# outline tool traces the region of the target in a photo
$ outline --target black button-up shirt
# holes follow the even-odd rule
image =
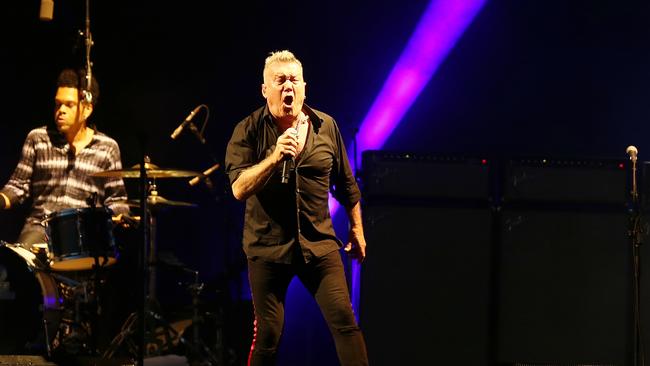
[[[270,262],[290,263],[295,245],[300,245],[300,250],[307,262],[314,256],[320,257],[340,248],[342,244],[335,234],[329,212],[328,201],[330,189],[337,200],[345,207],[351,207],[359,201],[361,195],[353,175],[338,126],[332,117],[305,105],[304,109],[310,120],[310,130],[304,147],[295,162],[295,171],[291,176],[288,184],[281,183],[281,164],[262,189],[247,199],[246,204],[243,238],[244,251],[249,258],[261,258]],[[273,152],[280,132],[266,106],[257,110],[237,124],[227,147],[225,161],[227,173],[232,184],[244,170],[259,163]]]

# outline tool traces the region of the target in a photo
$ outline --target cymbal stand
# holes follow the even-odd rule
[[[171,348],[174,340],[178,338],[179,334],[159,313],[159,305],[156,298],[157,275],[156,270],[157,263],[156,226],[156,216],[158,210],[154,207],[150,209],[145,207],[143,218],[145,226],[146,249],[140,258],[147,260],[137,262],[142,268],[141,277],[144,281],[143,303],[138,309],[140,313],[132,313],[125,322],[120,332],[113,340],[104,354],[103,358],[112,358],[117,349],[127,340],[130,352],[137,348],[139,358],[145,355],[159,354]],[[148,194],[146,199],[141,200],[141,204],[147,201],[149,197],[157,196],[155,180],[146,185]],[[135,332],[134,325],[142,333],[137,335],[141,345],[136,347],[127,339]],[[157,330],[157,326],[161,326],[161,330]]]
[[[190,366],[216,366],[223,365],[222,348],[222,337],[221,330],[217,328],[217,337],[216,341],[217,347],[216,354],[212,352],[208,346],[202,340],[200,334],[200,325],[205,319],[199,313],[199,298],[205,284],[199,282],[199,271],[185,269],[194,275],[194,282],[187,286],[191,294],[192,300],[192,339],[190,343],[185,338],[181,337],[180,341],[188,346],[190,351],[189,360]]]
[[[139,178],[140,198],[140,213],[142,224],[138,226],[143,240],[142,245],[137,245],[137,262],[136,283],[139,290],[137,300],[137,310],[128,317],[124,323],[120,332],[114,338],[102,356],[107,359],[112,358],[121,345],[126,342],[129,347],[129,353],[136,353],[136,366],[144,366],[145,344],[145,316],[146,312],[145,308],[147,287],[146,275],[146,249],[148,245],[150,232],[149,225],[149,211],[147,205],[147,197],[149,189],[147,177],[147,166],[150,162],[149,157],[144,153],[146,150],[146,136],[140,136],[141,140],[143,153],[140,165]],[[129,338],[135,333],[137,341],[133,341]]]
[[[147,302],[157,302],[156,295],[157,273],[157,240],[156,235],[157,231],[156,227],[157,221],[155,208],[150,211],[150,215],[148,216],[149,230],[148,255],[147,270],[148,268],[148,283]],[[157,187],[154,179],[150,185],[147,200],[151,196],[158,196]]]
[[[148,289],[145,306],[150,321],[146,326],[145,331],[147,332],[150,349],[152,351],[160,351],[169,348],[172,344],[174,339],[178,337],[178,333],[158,312],[160,308],[156,295],[158,255],[156,234],[157,232],[157,216],[158,210],[156,206],[152,206],[149,210],[148,220],[149,226],[149,243],[147,256],[148,258],[146,268],[148,272]],[[147,200],[158,196],[157,187],[154,179],[149,186],[149,190]],[[163,327],[161,332],[156,332],[156,322]],[[161,335],[163,340],[159,341]]]
[[[146,296],[147,286],[145,274],[146,274],[146,250],[150,234],[149,217],[149,211],[147,205],[147,199],[149,187],[147,177],[147,166],[150,162],[149,158],[145,153],[146,139],[143,137],[143,159],[140,165],[140,212],[143,223],[141,226],[143,242],[141,246],[138,246],[138,281],[140,292],[137,316],[137,337],[138,341],[137,354],[137,366],[144,366],[145,342],[145,332]]]

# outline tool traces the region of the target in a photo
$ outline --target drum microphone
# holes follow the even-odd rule
[[[171,139],[176,139],[188,124],[190,125],[190,129],[194,128],[195,131],[196,127],[191,122],[195,115],[196,115],[203,105],[204,104],[202,104],[193,109],[180,125],[175,129],[171,135]]]
[[[294,158],[290,157],[291,156],[286,156],[283,162],[282,172],[281,179],[281,183],[286,184],[288,183],[290,174],[291,166],[293,166],[295,162]],[[288,132],[292,135],[292,136],[297,137],[298,133],[297,129],[293,128]]]
[[[193,178],[188,182],[190,186],[194,186],[198,184],[201,180],[206,180],[207,185],[212,185],[208,183],[209,180],[209,175],[217,169],[218,169],[220,165],[221,164],[217,163],[211,167],[206,170],[201,174]]]

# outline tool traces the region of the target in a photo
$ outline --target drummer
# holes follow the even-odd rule
[[[0,191],[0,208],[8,209],[25,202],[31,197],[31,208],[17,242],[29,249],[35,244],[48,242],[43,220],[50,214],[67,208],[83,208],[91,206],[105,206],[111,209],[116,216],[128,213],[129,207],[125,204],[127,196],[122,178],[114,177],[105,178],[91,177],[93,173],[108,170],[121,169],[121,160],[119,147],[115,140],[98,131],[96,127],[88,122],[99,97],[99,85],[93,76],[90,88],[85,88],[86,81],[85,72],[66,69],[59,74],[54,102],[54,121],[45,126],[33,129],[28,133],[22,149],[22,155],[12,175],[6,184]]]

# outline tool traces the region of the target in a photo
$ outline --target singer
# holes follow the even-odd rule
[[[346,209],[350,223],[349,241],[344,250],[360,262],[365,258],[366,245],[363,231],[360,204],[360,191],[354,178],[337,124],[332,117],[304,104],[306,84],[301,63],[289,50],[271,52],[265,61],[261,91],[267,103],[237,124],[227,147],[225,162],[234,197],[246,202],[246,208],[243,237],[243,249],[247,256],[250,283],[255,314],[255,333],[248,364],[253,366],[274,364],[284,322],[284,305],[287,289],[293,277],[297,276],[316,300],[333,335],[338,356],[342,365],[368,365],[365,342],[353,313],[339,249],[344,245],[335,235],[328,208],[328,194],[331,187],[335,187],[334,196]],[[282,169],[295,160],[295,169],[289,171],[286,184],[282,183]]]
[[[119,147],[115,140],[98,131],[94,125],[88,126],[88,119],[93,111],[99,95],[99,85],[93,76],[90,89],[93,96],[91,104],[81,98],[86,72],[66,69],[59,74],[54,102],[54,120],[48,124],[30,131],[23,145],[21,159],[9,180],[0,192],[0,208],[8,209],[24,202],[31,197],[31,209],[17,241],[28,249],[34,244],[49,242],[42,222],[46,215],[63,209],[88,207],[87,198],[94,194],[118,216],[129,212],[129,207],[124,203],[127,198],[125,187],[121,178],[92,178],[91,173],[122,168]]]

